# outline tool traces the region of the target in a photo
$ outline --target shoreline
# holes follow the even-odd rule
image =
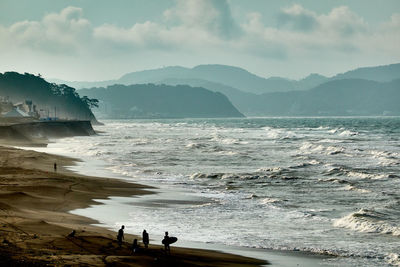
[[[1,263],[11,265],[71,265],[87,264],[93,266],[104,266],[108,264],[121,264],[127,266],[201,266],[205,265],[212,266],[234,265],[239,266],[260,266],[267,263],[266,261],[214,251],[173,247],[173,256],[165,256],[161,246],[153,245],[138,255],[131,255],[130,246],[134,235],[126,235],[126,242],[122,249],[118,248],[115,238],[115,232],[94,225],[97,221],[87,217],[71,214],[71,210],[88,207],[94,204],[98,204],[97,199],[107,199],[112,196],[127,197],[144,194],[150,194],[148,186],[130,183],[114,178],[104,178],[84,176],[69,170],[64,166],[72,166],[76,159],[32,151],[0,146],[0,218],[2,238],[0,247]],[[52,164],[56,160],[58,165],[58,171],[54,172]],[[76,231],[75,237],[67,237],[72,230]]]
[[[211,243],[205,243],[196,241],[184,240],[180,239],[178,243],[174,244],[174,247],[189,248],[194,249],[209,250],[248,257],[266,261],[273,266],[319,266],[322,264],[329,266],[329,262],[324,261],[336,256],[324,254],[304,251],[286,250],[277,250],[261,248],[241,247]],[[143,185],[150,187],[154,186],[151,194],[137,196],[127,197],[112,196],[103,202],[101,201],[95,204],[93,209],[100,208],[101,214],[111,213],[114,215],[116,214],[111,212],[114,210],[110,203],[120,205],[125,202],[135,206],[148,206],[149,200],[155,199],[158,201],[163,200],[166,204],[171,201],[170,196],[164,199],[165,195],[172,195],[165,192],[156,185],[147,183],[139,183]],[[94,171],[101,177],[106,176],[114,179],[121,180],[127,183],[137,183],[122,174],[117,174],[107,169],[108,164],[100,160],[91,160],[88,162],[84,159],[79,159],[76,165],[67,167],[70,171],[84,175],[88,175]],[[75,214],[86,217],[92,218],[98,222],[96,226],[111,230],[116,228],[104,222],[100,216],[94,215],[89,211],[93,206],[82,209],[69,211]],[[172,204],[184,205],[190,203],[194,203],[201,200],[178,200]],[[119,217],[113,217],[113,221],[117,220],[123,221],[127,218]],[[68,157],[75,157],[69,153],[60,155]],[[155,240],[162,239],[162,236],[152,235],[154,237],[156,236]],[[32,148],[40,151],[49,150],[40,148]],[[60,154],[59,151],[51,151],[47,153],[56,153]],[[174,192],[174,195],[183,193]],[[164,196],[160,198],[160,194]],[[98,214],[99,212],[93,212]]]

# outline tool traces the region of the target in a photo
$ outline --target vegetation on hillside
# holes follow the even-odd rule
[[[63,119],[74,119],[96,121],[96,119],[90,109],[98,106],[98,100],[89,98],[85,96],[81,98],[74,88],[71,87],[64,84],[49,83],[39,75],[35,75],[27,73],[23,74],[15,72],[5,72],[4,74],[0,73],[0,96],[9,97],[9,100],[15,103],[27,100],[32,100],[37,107],[37,110],[44,116],[57,117]]]

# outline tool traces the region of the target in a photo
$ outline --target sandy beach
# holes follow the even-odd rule
[[[268,262],[240,256],[205,250],[184,248],[173,248],[171,257],[165,255],[161,246],[151,244],[149,249],[132,255],[130,248],[134,236],[126,235],[123,247],[119,250],[116,238],[116,233],[103,228],[90,225],[98,222],[88,218],[68,213],[70,210],[87,207],[96,203],[93,199],[105,199],[111,196],[130,196],[150,193],[145,186],[129,183],[115,179],[83,176],[66,170],[64,166],[70,166],[74,164],[74,159],[32,151],[0,146],[0,231],[1,235],[0,246],[0,265],[5,266],[21,265],[30,266],[55,265],[59,266],[70,265],[104,266],[108,265],[117,266],[260,266]],[[73,230],[77,231],[74,237],[67,237]],[[57,173],[53,168],[53,163],[57,161]]]

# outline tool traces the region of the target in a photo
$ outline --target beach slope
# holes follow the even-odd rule
[[[113,179],[83,176],[66,170],[64,166],[74,165],[74,160],[69,158],[13,148],[0,146],[0,266],[40,266],[49,265],[124,266],[259,266],[267,263],[260,260],[212,251],[184,248],[173,248],[170,256],[165,255],[161,246],[153,245],[139,253],[131,254],[130,245],[134,237],[127,234],[122,248],[118,248],[116,240],[116,233],[103,228],[91,225],[98,222],[91,219],[71,214],[67,211],[79,208],[84,208],[97,203],[93,199],[104,199],[111,196],[130,196],[151,193],[151,189],[144,186]],[[77,231],[74,237],[68,237],[72,230]],[[52,168],[55,161],[58,165],[57,172]]]

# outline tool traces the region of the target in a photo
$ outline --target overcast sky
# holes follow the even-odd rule
[[[104,80],[118,78],[127,72],[176,65],[191,67],[201,64],[222,64],[238,66],[264,77],[278,76],[299,79],[313,72],[329,76],[362,66],[382,65],[400,62],[400,0],[300,0],[296,1],[276,0],[115,0],[0,0],[0,72],[11,71],[38,73],[45,77],[69,80]]]

